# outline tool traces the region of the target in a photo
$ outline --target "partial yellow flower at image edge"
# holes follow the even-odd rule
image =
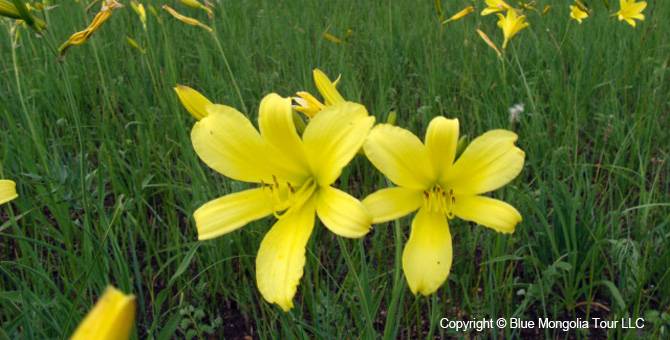
[[[9,180],[0,180],[0,204],[6,203],[18,197],[16,190],[16,182]]]
[[[256,260],[256,276],[258,288],[265,300],[278,304],[285,312],[293,308],[293,299],[303,273],[306,246],[313,229],[316,214],[325,227],[340,236],[351,238],[361,237],[369,232],[372,216],[360,201],[343,191],[331,186],[339,177],[343,168],[349,163],[363,143],[375,120],[362,105],[344,101],[324,108],[308,124],[301,138],[296,130],[292,116],[291,99],[270,93],[261,101],[258,120],[260,133],[243,114],[233,108],[222,105],[206,105],[207,114],[194,125],[191,135],[193,146],[200,159],[213,169],[230,178],[244,182],[257,183],[258,187],[230,194],[206,203],[194,212],[194,216],[199,240],[206,240],[234,231],[253,221],[272,215],[277,216],[277,221],[263,239]]]
[[[414,294],[430,295],[447,280],[453,259],[452,240],[447,220],[457,216],[503,233],[511,233],[522,219],[520,213],[512,206],[502,201],[481,195],[502,187],[516,177],[524,165],[525,153],[514,145],[518,135],[506,130],[492,130],[475,139],[454,162],[458,148],[459,120],[437,117],[429,123],[424,144],[410,131],[397,127],[381,124],[371,130],[364,146],[365,152],[372,164],[397,186],[377,191],[364,199],[363,203],[373,215],[373,223],[382,223],[400,218],[418,210],[412,222],[410,236],[403,253],[402,264],[409,287]]]
[[[132,295],[126,295],[112,286],[108,286],[102,296],[79,325],[69,340],[88,340],[92,339],[101,340],[124,340],[129,339],[135,316],[135,297]]]

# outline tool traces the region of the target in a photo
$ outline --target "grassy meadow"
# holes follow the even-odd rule
[[[0,39],[0,178],[16,181],[19,198],[0,206],[0,339],[67,339],[109,284],[138,297],[133,339],[252,339],[581,338],[664,338],[670,333],[670,3],[650,0],[636,28],[609,16],[619,9],[615,0],[609,12],[601,1],[588,1],[593,13],[581,24],[569,19],[571,1],[537,1],[536,9],[553,6],[546,15],[526,10],[528,26],[509,42],[502,59],[474,31],[480,28],[500,47],[504,38],[494,15],[480,16],[485,1],[441,1],[445,19],[471,4],[475,12],[443,26],[431,1],[212,1],[214,16],[172,0],[144,2],[154,7],[157,17],[147,9],[146,30],[126,0],[85,44],[71,47],[62,61],[54,51],[74,33],[88,26],[100,7],[73,1],[54,1],[55,9],[35,13],[48,23],[42,38],[22,26],[15,42],[14,20],[2,19]],[[424,138],[428,123],[436,115],[459,119],[461,132],[472,139],[492,129],[509,129],[519,134],[517,145],[527,154],[523,171],[513,182],[491,194],[516,207],[524,218],[511,236],[459,219],[449,220],[455,256],[447,283],[429,297],[412,295],[400,267],[400,255],[409,234],[412,216],[375,226],[363,239],[339,238],[318,221],[307,247],[305,269],[290,313],[264,301],[255,284],[255,258],[262,238],[276,219],[272,216],[210,241],[198,241],[192,213],[205,202],[251,186],[226,178],[200,161],[189,136],[195,121],[180,103],[173,88],[178,83],[192,87],[214,102],[235,107],[256,123],[260,99],[273,91],[285,97],[304,90],[318,95],[311,73],[317,67],[334,79],[341,73],[338,89],[347,100],[362,103],[379,122],[385,122],[391,108],[397,109],[397,124]],[[644,329],[496,329],[458,331],[440,328],[440,319],[467,320],[499,317],[555,320],[645,318]],[[335,185],[360,199],[390,183],[365,157],[356,156]],[[165,4],[211,27],[214,32],[180,22],[159,7]],[[510,121],[508,109],[522,102],[525,109],[515,122]],[[341,39],[352,29],[345,44],[325,39],[325,32]],[[126,43],[128,36],[139,44],[146,54]]]

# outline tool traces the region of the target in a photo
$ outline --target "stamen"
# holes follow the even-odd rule
[[[453,189],[449,190],[448,196],[446,192],[440,185],[435,185],[428,190],[424,190],[423,195],[424,207],[429,211],[434,213],[438,213],[446,215],[449,219],[453,219],[455,216],[455,197],[453,193]]]

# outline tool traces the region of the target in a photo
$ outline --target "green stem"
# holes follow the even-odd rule
[[[218,48],[230,77],[232,83],[235,89],[242,108],[245,114],[249,113],[243,99],[241,92],[231,68],[225,53],[218,37],[216,26],[216,20],[213,20],[213,26],[214,30],[212,36]]]

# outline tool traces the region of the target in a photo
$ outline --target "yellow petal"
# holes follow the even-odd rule
[[[439,180],[445,179],[448,172],[454,161],[459,135],[459,124],[458,119],[447,119],[441,116],[437,116],[431,121],[426,132],[426,139],[425,143],[427,155],[430,160],[436,175]]]
[[[421,208],[413,220],[409,239],[404,249],[402,260],[404,272],[411,290],[415,294],[419,293],[426,295],[434,293],[446,280],[450,271],[453,256],[452,241],[446,216],[442,214],[429,212],[427,209]]]
[[[185,108],[195,119],[200,120],[208,115],[206,108],[209,104],[210,105],[214,104],[197,91],[187,86],[178,84],[174,89],[177,94],[180,101]]]
[[[385,124],[379,124],[371,130],[365,143],[365,152],[368,158],[373,164],[378,169],[394,183],[399,186],[424,189],[429,187],[434,184],[435,180],[429,160],[424,146],[418,138],[407,130],[397,127]]]
[[[129,339],[135,316],[135,297],[132,295],[126,295],[112,286],[108,286],[103,296],[98,300],[93,308],[80,324],[72,335],[71,340],[87,340],[91,339],[106,340],[118,340]]]
[[[320,186],[327,186],[333,183],[339,176],[342,170],[352,159],[363,143],[368,132],[374,123],[374,117],[370,117],[364,106],[350,102],[343,102],[336,105],[328,106],[313,118],[307,126],[303,135],[303,142],[307,156],[311,165],[312,171]]]
[[[271,303],[277,303],[284,311],[288,311],[294,306],[292,301],[302,276],[305,262],[305,248],[313,229],[315,218],[315,209],[313,200],[309,200],[299,210],[291,209],[284,214],[266,235],[261,243],[256,262],[256,272],[258,288],[265,299]]]
[[[459,218],[470,221],[503,233],[513,233],[516,226],[522,219],[520,213],[512,206],[503,201],[483,196],[469,196],[459,196],[456,198],[455,213]]]
[[[523,166],[525,155],[523,151],[513,144],[518,139],[515,133],[505,130],[491,130],[476,139],[470,144],[452,167],[443,183],[443,187],[453,188],[454,192],[458,194],[479,194],[495,190],[510,182],[519,174]]]
[[[316,208],[318,216],[325,226],[337,235],[350,238],[358,238],[368,233],[370,229],[372,221],[372,217],[370,213],[361,202],[352,196],[338,189],[329,186],[320,188]]]
[[[199,157],[210,167],[228,177],[242,181],[259,183],[263,181],[269,183],[274,182],[273,174],[266,158],[269,154],[267,146],[257,131],[245,116],[231,107],[220,105],[211,105],[207,107],[209,114],[194,125],[191,135],[193,146]]]
[[[8,180],[0,180],[0,204],[3,204],[12,200],[18,197],[18,195],[16,191],[16,185],[14,181]]]
[[[335,84],[331,82],[329,78],[319,69],[315,69],[313,72],[315,83],[319,91],[324,98],[327,107],[328,106],[343,102],[345,101],[335,87]]]
[[[206,203],[194,212],[194,217],[198,234],[198,240],[204,240],[211,239],[230,232],[242,227],[251,222],[269,215],[273,212],[271,193],[268,188],[256,188],[227,195]],[[275,207],[275,211],[280,210]]]
[[[372,214],[373,220],[373,224],[381,223],[393,220],[405,216],[419,208],[423,202],[423,190],[414,188],[394,187],[380,190],[373,193],[366,197],[362,202]]]
[[[277,165],[297,174],[307,177],[310,169],[305,154],[303,144],[296,130],[293,120],[293,113],[291,107],[291,100],[288,98],[283,98],[276,94],[272,93],[264,97],[260,104],[259,113],[259,124],[260,132],[264,141],[271,146],[275,148],[275,152],[282,155],[283,162]]]

